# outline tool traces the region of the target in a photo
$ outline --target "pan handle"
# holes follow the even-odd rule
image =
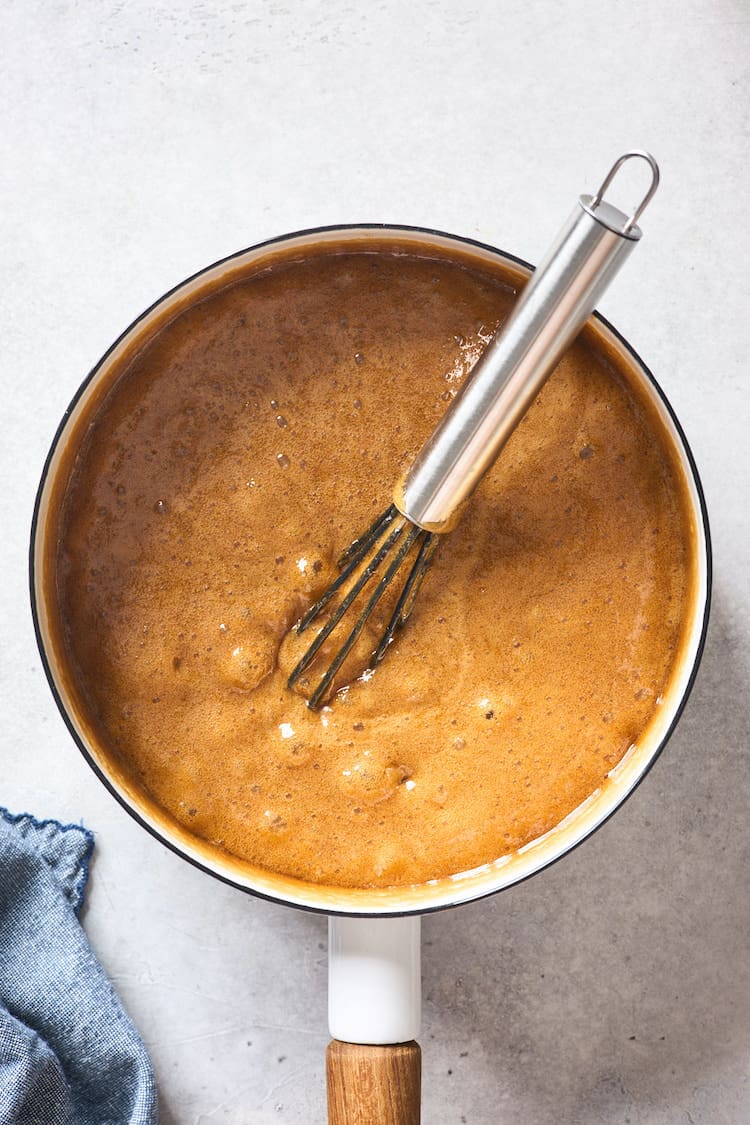
[[[329,918],[329,1027],[332,1038],[327,1054],[328,1125],[420,1125],[421,1051],[415,1040],[419,1033],[421,1013],[420,950],[420,919],[417,915],[398,918],[361,918],[348,916]]]

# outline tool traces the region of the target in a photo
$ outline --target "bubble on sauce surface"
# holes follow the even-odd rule
[[[278,641],[273,632],[259,623],[252,630],[248,629],[244,638],[238,643],[232,645],[221,661],[221,674],[228,686],[237,691],[250,692],[272,673],[276,665]]]
[[[289,830],[289,826],[287,821],[280,813],[273,809],[265,809],[262,815],[261,822],[262,828],[276,836],[285,835]]]
[[[315,548],[295,553],[295,557],[291,558],[287,567],[289,588],[296,594],[301,594],[310,600],[301,608],[302,613],[323,593],[338,574],[333,557]]]
[[[281,753],[281,759],[287,768],[295,770],[309,765],[312,759],[313,751],[312,746],[305,742],[301,741],[296,741],[283,747]]]
[[[411,770],[408,766],[390,759],[385,752],[372,748],[351,759],[341,771],[339,786],[350,802],[371,807],[379,805],[395,796],[401,788],[414,787]]]
[[[398,841],[388,840],[382,840],[375,845],[373,852],[372,869],[375,877],[378,881],[395,882],[403,880],[404,876],[408,871],[408,861]]]

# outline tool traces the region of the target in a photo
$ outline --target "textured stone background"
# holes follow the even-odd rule
[[[684,424],[702,474],[712,518],[716,560],[713,619],[702,671],[678,732],[640,791],[603,830],[555,868],[494,899],[425,920],[424,1118],[427,1125],[623,1125],[744,1125],[750,1118],[748,948],[748,640],[750,636],[748,485],[748,74],[750,14],[745,0],[568,0],[424,0],[168,3],[157,0],[5,0],[0,7],[1,324],[0,561],[2,580],[0,799],[13,809],[83,821],[97,833],[97,854],[84,922],[94,945],[149,1044],[160,1081],[165,1125],[324,1121],[325,920],[253,900],[198,873],[142,832],[104,791],[71,742],[47,690],[33,638],[26,588],[27,535],[36,484],[56,425],[84,373],[138,312],[186,275],[233,250],[288,230],[341,221],[377,220],[430,225],[492,242],[535,262],[579,192],[593,189],[614,155],[632,145],[650,148],[661,161],[664,183],[644,222],[648,237],[601,307],[652,366]]]

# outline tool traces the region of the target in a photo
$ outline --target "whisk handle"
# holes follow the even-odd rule
[[[524,288],[512,312],[490,342],[465,383],[395,491],[394,502],[403,515],[421,527],[438,533],[453,528],[462,506],[501,451],[513,431],[642,234],[636,222],[658,185],[659,169],[651,155],[639,150],[626,153],[615,162],[595,196],[582,195],[549,251]],[[621,165],[635,156],[648,162],[652,176],[650,186],[640,203],[629,216],[604,200],[603,195]]]

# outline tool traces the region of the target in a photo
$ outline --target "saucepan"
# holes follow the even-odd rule
[[[70,469],[90,418],[126,358],[172,317],[252,267],[267,269],[326,243],[360,248],[392,238],[403,246],[460,254],[479,263],[499,263],[519,288],[528,280],[532,267],[511,254],[471,240],[423,228],[365,225],[331,227],[299,232],[254,246],[208,267],[170,291],[127,328],[83,382],[59,426],[44,467],[33,517],[30,558],[31,597],[37,640],[51,689],[71,734],[96,774],[127,811],[161,842],[204,871],[244,891],[288,906],[326,913],[330,918],[328,1092],[330,1121],[340,1125],[389,1122],[411,1125],[419,1120],[420,916],[428,912],[454,907],[503,890],[535,874],[568,853],[606,821],[644,777],[666,743],[685,705],[700,661],[708,618],[710,590],[710,547],[707,514],[697,471],[679,422],[648,368],[612,325],[595,313],[586,327],[649,404],[650,413],[680,472],[687,514],[690,591],[677,656],[658,708],[602,785],[550,832],[497,861],[455,876],[418,885],[360,889],[316,885],[252,867],[189,833],[133,782],[107,751],[67,662],[57,619],[55,518]]]

